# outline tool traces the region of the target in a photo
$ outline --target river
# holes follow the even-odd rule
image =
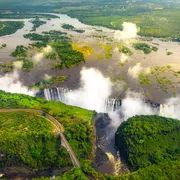
[[[52,61],[45,59],[29,73],[21,72],[21,80],[23,84],[30,87],[34,83],[43,79],[45,74],[52,76],[63,75],[68,76],[68,80],[59,86],[70,88],[68,89],[77,89],[80,85],[80,72],[83,67],[91,67],[99,69],[105,76],[114,77],[117,79],[123,78],[127,84],[128,88],[136,92],[148,92],[149,96],[148,98],[155,102],[163,103],[166,98],[172,97],[172,93],[166,93],[159,89],[159,85],[152,76],[150,73],[150,76],[152,79],[151,85],[141,85],[138,80],[134,78],[128,74],[128,70],[133,67],[140,63],[142,68],[149,68],[159,66],[165,66],[170,65],[174,72],[180,71],[180,45],[175,42],[163,42],[160,40],[154,38],[151,42],[146,42],[153,46],[157,46],[159,50],[146,55],[139,51],[133,50],[133,55],[127,58],[127,62],[122,66],[118,66],[121,56],[116,47],[117,41],[116,39],[113,40],[115,31],[103,27],[95,26],[91,26],[81,23],[78,19],[72,18],[64,14],[52,14],[58,17],[47,20],[48,19],[41,19],[47,22],[43,25],[36,29],[35,33],[41,33],[44,31],[57,30],[67,32],[71,36],[73,41],[77,41],[81,43],[89,43],[94,49],[94,53],[87,58],[85,63],[79,65],[69,69],[65,69],[57,71],[52,70],[50,65]],[[7,44],[7,48],[0,50],[0,62],[7,62],[15,59],[8,55],[14,50],[17,45],[23,45],[27,46],[31,41],[23,37],[23,35],[29,33],[32,29],[33,26],[30,19],[0,19],[0,21],[24,21],[25,24],[23,28],[18,30],[17,32],[11,35],[0,37],[0,44]],[[105,58],[102,60],[98,60],[97,55],[103,51],[98,45],[99,41],[103,44],[107,43],[112,44],[113,48],[113,54],[112,58]],[[113,162],[109,160],[109,162],[104,164],[97,168],[98,171],[103,173],[107,172],[113,174],[115,170]],[[173,83],[176,87],[177,94],[180,94],[180,86],[179,79],[171,74],[165,72],[164,76],[170,78]],[[76,28],[79,29],[85,30],[85,33],[79,33],[67,30],[65,30],[61,27],[64,23],[72,25]],[[107,151],[112,151],[110,152],[115,158],[115,151],[107,146]],[[118,96],[124,97],[124,92],[119,92]],[[168,57],[166,53],[169,51],[174,53]],[[98,39],[97,36],[106,36],[106,38],[102,38]],[[107,41],[107,38],[112,39]]]

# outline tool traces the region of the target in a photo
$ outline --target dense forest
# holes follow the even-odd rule
[[[35,19],[31,21],[33,25],[32,31],[36,31],[36,29],[42,25],[46,24],[46,21],[40,20],[39,17],[36,17]]]
[[[68,106],[60,102],[46,101],[42,99],[28,96],[26,95],[15,94],[5,93],[4,91],[0,91],[0,102],[1,100],[0,108],[28,108],[39,109],[48,113],[55,117],[63,125],[65,130],[64,133],[69,143],[72,147],[80,161],[84,159],[87,161],[88,158],[91,157],[92,149],[92,143],[93,131],[91,121],[92,123],[92,118],[93,112],[79,108],[71,106]]]
[[[46,170],[53,168],[66,169],[66,172],[58,177],[53,178],[59,180],[85,180],[89,179],[106,180],[180,180],[180,121],[173,119],[157,116],[135,116],[122,123],[117,130],[115,137],[115,141],[116,149],[119,151],[122,162],[129,168],[130,173],[121,175],[110,175],[98,173],[94,168],[93,163],[95,154],[93,145],[95,141],[94,121],[96,116],[96,112],[90,111],[72,106],[68,106],[60,102],[50,101],[25,95],[7,93],[0,90],[0,108],[27,108],[38,109],[48,113],[57,119],[63,126],[63,132],[81,164],[81,168],[77,167],[73,167],[68,153],[64,148],[60,147],[61,139],[57,136],[55,128],[45,117],[40,116],[35,113],[23,112],[0,113],[0,178],[1,176],[1,170],[6,167],[21,166],[25,167],[33,171],[42,170]],[[180,42],[180,0],[89,0],[65,0],[61,1],[57,0],[0,0],[0,19],[20,19],[17,21],[0,21],[0,36],[9,35],[24,27],[24,23],[21,19],[28,18],[33,25],[32,31],[36,31],[37,28],[44,24],[51,18],[60,18],[55,15],[47,13],[62,13],[76,18],[83,23],[91,25],[98,25],[110,28],[116,30],[122,30],[122,26],[123,22],[131,22],[136,24],[138,29],[138,35],[148,37],[142,37],[143,42],[152,37],[156,37],[163,41],[173,41]],[[39,34],[35,33],[24,34],[24,38],[34,41],[26,47],[22,45],[17,46],[15,50],[10,54],[11,58],[22,62],[22,71],[29,72],[34,68],[36,68],[31,51],[44,54],[43,56],[50,61],[51,70],[60,71],[65,68],[69,68],[84,62],[87,54],[93,51],[93,48],[85,45],[82,47],[77,43],[71,42],[85,30],[77,29],[67,22],[61,26],[65,30],[77,32],[73,38],[65,32],[53,30]],[[172,82],[165,76],[161,78],[159,74],[165,68],[172,72],[175,76],[179,72],[172,71],[169,65],[166,67],[152,67],[151,72],[160,87],[164,87],[163,91],[167,93],[166,86],[174,86]],[[54,86],[67,80],[69,76],[52,76],[39,81],[31,87],[40,90]],[[150,42],[148,43],[133,43],[132,46],[135,50],[141,51],[145,54],[158,51],[157,44]],[[104,51],[104,55],[99,54],[96,59],[112,58],[114,46],[110,43],[102,44],[97,45]],[[14,69],[13,61],[7,63],[5,62],[0,63],[0,73],[11,73]],[[140,84],[151,86],[151,80],[149,75],[142,73],[138,75]],[[123,45],[117,45],[119,52],[132,56],[135,51]],[[167,48],[165,52],[170,59],[176,53]],[[47,47],[51,47],[51,52],[45,53],[42,51]],[[1,44],[0,50],[6,51],[6,44]],[[38,179],[51,179],[43,177]],[[22,75],[20,79],[25,79]],[[102,38],[104,33],[102,30]]]
[[[180,122],[176,120],[157,116],[136,116],[123,123],[119,128],[116,134],[116,145],[119,149],[122,156],[128,164],[135,172],[125,175],[118,176],[104,175],[97,172],[94,169],[91,165],[93,159],[92,150],[92,139],[94,135],[93,132],[92,119],[93,112],[71,106],[65,105],[59,102],[47,101],[37,98],[25,95],[5,93],[4,91],[0,91],[1,108],[27,108],[40,109],[54,116],[64,127],[64,133],[68,141],[72,147],[81,163],[81,170],[78,168],[74,168],[56,179],[64,179],[73,177],[87,179],[88,177],[105,180],[114,180],[112,179],[126,180],[135,179],[140,180],[145,178],[154,179],[160,178],[176,180],[180,177],[180,173],[178,170],[180,166],[180,153],[179,149],[180,133]],[[0,113],[2,131],[0,141],[4,148],[3,155],[6,151],[7,156],[11,158],[5,161],[1,161],[1,166],[8,162],[15,164],[20,164],[24,163],[33,169],[42,168],[47,168],[51,165],[56,162],[58,167],[69,166],[70,164],[69,160],[64,163],[64,158],[57,163],[57,159],[53,159],[56,153],[61,153],[59,158],[63,157],[68,158],[65,152],[53,151],[53,156],[51,150],[47,147],[60,143],[56,135],[52,133],[53,127],[46,122],[44,118],[38,117],[35,114],[21,113],[12,112],[14,113]],[[17,152],[18,148],[17,144],[21,144],[22,148],[36,148],[33,156],[28,149],[25,153]],[[45,156],[50,156],[45,164],[41,157],[37,160],[39,153],[45,160]],[[18,153],[18,158],[12,158]],[[36,139],[35,144],[34,143],[34,138]],[[44,140],[45,136],[47,141]],[[8,147],[13,147],[9,149]]]
[[[66,166],[72,166],[71,160],[67,152],[64,148],[60,148],[61,143],[60,139],[57,134],[53,133],[53,131],[55,128],[48,120],[35,114],[27,112],[0,112],[0,125],[1,129],[0,138],[0,147],[1,147],[0,151],[1,155],[0,162],[0,167],[17,166],[21,165],[22,166],[26,166],[34,170],[48,169],[52,167],[57,167],[58,168]]]
[[[77,29],[73,26],[68,24],[64,24],[63,23],[62,28],[73,31],[80,33],[82,33],[86,31],[79,29]]]
[[[163,117],[155,116],[136,116],[131,118],[127,121],[122,123],[118,129],[116,133],[116,140],[115,138],[116,145],[120,152],[120,153],[133,170],[138,170],[138,169],[147,167],[151,165],[166,162],[176,161],[180,161],[180,121]]]
[[[27,50],[28,48],[22,45],[18,46],[16,48],[11,54],[12,57],[26,57],[27,55]]]
[[[114,29],[122,29],[122,22],[131,22],[136,24],[140,29],[139,34],[142,36],[160,37],[173,39],[174,41],[178,41],[180,37],[179,30],[180,18],[179,9],[180,5],[178,0],[176,1],[167,1],[169,0],[159,1],[151,0],[147,1],[143,0],[129,1],[125,0],[121,1],[116,0],[112,1],[106,0],[107,1],[102,0],[88,1],[85,0],[75,1],[68,0],[64,1],[59,1],[41,0],[37,1],[33,0],[29,1],[19,0],[11,0],[7,1],[0,1],[0,18],[20,18],[24,17],[29,18],[35,18],[37,14],[27,13],[30,12],[56,12],[65,13],[73,17],[77,18],[81,21],[87,24],[94,25],[99,25],[108,27]],[[44,17],[48,17],[48,15],[43,15]],[[37,15],[42,18],[42,15]]]
[[[79,64],[85,61],[85,59],[83,53],[80,52],[73,49],[72,45],[71,40],[67,35],[67,33],[59,31],[52,30],[48,32],[43,32],[43,34],[30,33],[25,35],[24,36],[24,37],[34,41],[39,41],[38,46],[38,48],[43,47],[47,45],[49,45],[54,49],[58,56],[59,62],[55,65],[54,69],[57,70],[64,68],[68,68]],[[54,53],[49,56],[47,56],[47,58],[56,59],[56,53],[55,55]]]
[[[17,22],[11,21],[2,21],[4,22],[0,22],[0,36],[3,36],[13,34],[19,29],[23,28],[24,26],[24,22],[20,21],[15,21]]]

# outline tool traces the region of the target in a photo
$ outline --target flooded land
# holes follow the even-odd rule
[[[175,96],[179,91],[180,84],[178,79],[180,68],[179,63],[180,51],[180,45],[176,42],[166,42],[156,38],[152,38],[151,41],[147,41],[138,37],[137,37],[129,42],[125,42],[121,40],[116,39],[115,35],[115,30],[111,30],[103,27],[86,25],[80,22],[76,19],[63,14],[51,14],[57,16],[57,18],[43,19],[46,23],[37,28],[33,33],[40,34],[45,31],[47,32],[51,30],[66,32],[71,39],[73,43],[79,46],[87,45],[93,50],[85,58],[85,62],[73,67],[61,69],[56,71],[51,68],[51,66],[54,62],[48,58],[44,58],[37,64],[34,67],[30,72],[21,72],[21,81],[23,81],[24,85],[31,87],[32,84],[42,80],[45,74],[52,76],[68,76],[68,80],[58,86],[62,87],[66,87],[73,90],[79,86],[79,82],[80,72],[83,67],[93,67],[99,69],[106,76],[110,77],[113,83],[119,82],[119,80],[125,84],[127,91],[127,88],[137,92],[143,93],[148,98],[156,102],[163,102],[164,99],[168,97]],[[1,21],[24,21],[24,27],[13,34],[0,37],[0,44],[5,44],[8,46],[0,50],[0,61],[4,63],[15,61],[16,57],[11,57],[10,55],[18,45],[28,46],[32,41],[22,36],[31,32],[33,25],[30,19],[1,19]],[[136,42],[143,42],[153,46],[157,47],[158,51],[153,51],[148,54],[144,54],[143,51],[137,50],[134,49],[132,44]],[[85,32],[80,33],[62,28],[64,23],[74,26],[75,28],[83,30]],[[131,49],[132,53],[131,56],[121,53],[118,48],[122,45]],[[146,74],[146,80],[148,77],[148,82],[141,82],[140,75]],[[113,96],[119,97],[123,97],[124,92],[120,91],[117,95],[115,92]],[[166,77],[167,82],[160,80]],[[107,55],[109,50],[110,56]],[[166,54],[170,51],[170,55]],[[157,72],[152,73],[153,70]],[[33,56],[29,58],[33,58]]]
[[[64,14],[50,14],[56,16],[56,18],[40,18],[45,23],[32,32],[33,25],[31,19],[1,19],[0,21],[24,21],[24,27],[13,34],[0,37],[0,45],[6,44],[6,47],[0,50],[0,62],[5,64],[12,63],[18,60],[18,57],[12,57],[11,53],[15,50],[17,46],[21,46],[28,47],[28,58],[31,59],[34,64],[33,68],[29,71],[20,70],[19,81],[25,86],[30,88],[35,84],[42,81],[47,77],[67,77],[67,79],[61,83],[55,85],[56,86],[73,90],[79,88],[81,86],[80,77],[80,73],[83,67],[97,69],[106,77],[108,77],[113,85],[113,91],[111,95],[112,98],[121,99],[125,96],[126,91],[129,90],[143,94],[147,99],[160,104],[167,98],[175,96],[180,93],[180,80],[179,82],[180,67],[179,63],[180,59],[180,44],[176,42],[169,42],[156,38],[144,38],[137,36],[127,41],[120,40],[115,35],[117,31],[98,26],[92,26],[86,25],[74,18],[72,18]],[[85,51],[84,55],[85,61],[77,65],[68,68],[54,69],[52,68],[61,60],[56,60],[46,57],[42,54],[43,50],[34,50],[33,48],[29,48],[32,43],[36,42],[24,37],[25,34],[31,33],[42,34],[53,30],[63,32],[65,32],[70,40],[73,48],[81,52]],[[96,150],[95,169],[101,173],[118,174],[126,173],[129,171],[125,164],[121,163],[119,156],[114,147],[114,135],[118,126],[112,126],[110,117],[103,118],[101,117],[96,123],[96,141]],[[155,50],[145,54],[142,50],[137,50],[133,47],[135,43],[143,43],[147,44],[151,47],[155,47]],[[82,32],[77,32],[63,28],[63,24],[69,24]],[[122,48],[127,50],[131,53],[121,52]],[[4,72],[1,72],[1,77],[6,76]],[[36,61],[37,57],[40,57],[38,61]],[[12,71],[8,73],[5,73],[11,75]]]

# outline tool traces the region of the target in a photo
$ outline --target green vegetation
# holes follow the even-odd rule
[[[12,72],[14,68],[14,67],[12,62],[8,62],[10,63],[0,63],[0,72],[7,73]]]
[[[74,50],[72,44],[70,40],[67,36],[67,33],[65,33],[60,31],[56,31],[52,30],[54,31],[45,32],[44,31],[42,35],[38,34],[32,33],[24,35],[25,38],[29,38],[30,40],[39,41],[41,42],[39,43],[34,44],[31,46],[38,46],[38,47],[50,44],[51,46],[55,51],[49,54],[47,54],[46,58],[55,59],[57,59],[57,55],[59,59],[59,60],[54,66],[53,64],[53,69],[58,70],[64,68],[68,68],[81,63],[85,61],[84,55],[80,52],[76,50]]]
[[[171,66],[167,65],[168,66],[157,67],[151,68],[151,74],[155,77],[156,81],[161,89],[162,89],[163,92],[168,93],[170,89],[168,88],[171,88],[172,92],[171,92],[175,97],[176,93],[175,88],[176,88],[175,83],[172,82],[166,75],[167,73],[172,76],[176,77],[178,81],[179,76],[178,72],[175,72],[172,68]]]
[[[133,54],[130,48],[124,46],[120,46],[119,48],[119,52],[123,53],[130,56]]]
[[[75,27],[69,24],[64,24],[63,23],[62,28],[69,30],[71,30],[75,29]]]
[[[57,76],[55,77],[51,77],[48,79],[43,80],[36,83],[32,86],[34,89],[43,89],[51,87],[57,84],[59,85],[60,84],[67,80],[68,77],[66,76]]]
[[[117,148],[119,149],[120,153],[134,170],[138,170],[140,168],[144,168],[150,165],[164,163],[162,162],[180,161],[180,136],[179,131],[180,125],[180,121],[168,118],[156,116],[135,116],[124,122],[120,126],[117,131],[115,140]]]
[[[59,168],[65,166],[71,166],[72,164],[67,151],[63,148],[60,148],[60,144],[61,142],[57,134],[53,133],[53,130],[56,128],[48,120],[35,114],[28,112],[0,112],[0,124],[1,128],[0,135],[0,144],[1,148],[0,153],[1,151],[2,158],[0,158],[0,167],[6,167],[16,165],[24,165],[30,168],[35,170],[42,169],[47,169],[52,167],[57,167]]]
[[[1,24],[0,29],[1,30],[2,30],[7,26],[5,24]]]
[[[30,72],[34,67],[34,64],[32,60],[22,58],[18,58],[18,59],[15,60],[18,61],[22,61],[23,62],[22,69],[22,70],[26,72]]]
[[[73,31],[80,33],[84,33],[86,31],[78,29],[77,29],[73,26],[69,24],[64,24],[63,23],[62,28]]]
[[[158,179],[175,180],[179,179],[180,175],[179,169],[180,167],[180,162],[163,162],[165,163],[161,163],[158,165],[152,165],[145,168],[142,168],[135,172],[130,173],[130,174],[118,176],[104,175],[101,174],[95,171],[92,167],[86,166],[83,167],[83,171],[89,176],[87,177],[94,177],[95,179],[106,180],[144,180],[142,179],[153,180]]]
[[[47,53],[45,54],[45,58],[53,60],[56,60],[57,58],[57,56],[55,52],[50,52],[52,53]]]
[[[139,34],[143,36],[164,37],[170,37],[177,41],[180,36],[179,31],[180,19],[179,8],[180,6],[178,1],[170,1],[166,0],[162,1],[148,0],[148,2],[144,0],[129,1],[125,0],[118,1],[118,0],[109,1],[105,0],[94,0],[93,2],[85,0],[75,1],[63,1],[53,0],[55,1],[47,0],[37,0],[39,1],[32,0],[28,2],[26,1],[22,1],[19,4],[18,0],[12,0],[4,1],[4,0],[0,2],[1,11],[0,17],[5,18],[9,17],[18,18],[24,17],[25,18],[30,17],[34,18],[37,16],[49,16],[46,14],[41,15],[39,14],[29,14],[26,12],[57,12],[66,13],[72,17],[78,18],[81,21],[87,24],[96,25],[100,25],[115,29],[122,29],[122,22],[131,22],[136,24],[140,29]],[[20,8],[21,10],[20,14],[19,12]],[[18,13],[11,13],[16,12]]]
[[[141,73],[140,75],[139,73],[139,82],[143,85],[150,85],[150,79],[148,74]]]
[[[24,38],[31,39],[29,40],[36,41],[42,41],[42,43],[48,43],[48,41],[55,41],[60,40],[58,41],[62,40],[60,41],[65,40],[69,40],[68,36],[67,38],[67,33],[59,31],[52,30],[48,32],[43,32],[43,34],[30,33],[25,35],[24,34]]]
[[[13,34],[19,29],[23,28],[24,26],[24,22],[18,21],[14,22],[16,21],[0,21],[0,36],[3,36]]]
[[[93,158],[92,157],[92,147],[93,127],[92,122],[91,124],[93,112],[79,108],[71,106],[68,106],[60,102],[51,101],[47,101],[42,99],[29,96],[25,95],[15,94],[5,93],[4,91],[0,91],[0,108],[26,108],[39,109],[48,113],[58,120],[64,127],[64,134],[75,153],[81,163],[85,160]],[[31,139],[34,137],[32,135],[32,138],[28,137]],[[38,132],[41,133],[41,131]]]
[[[8,46],[6,44],[2,44],[0,47],[0,50],[6,48]]]
[[[38,41],[40,42],[36,42],[32,43],[29,47],[34,48],[38,48],[38,50],[40,50],[48,45],[49,45],[53,48],[53,52],[47,53],[45,53],[45,57],[49,59],[58,60],[55,62],[57,63],[52,65],[54,70],[58,70],[64,68],[68,68],[81,63],[85,61],[84,54],[74,49],[70,40],[67,36],[67,33],[53,30],[48,32],[44,32],[41,34],[31,33],[24,35],[25,38],[29,38],[31,40]],[[28,48],[27,48],[23,46],[17,46],[15,51],[13,52],[12,52],[11,56],[16,57],[27,57],[28,53],[27,55]],[[31,66],[32,69],[33,63],[32,65],[31,61],[27,61],[28,64],[25,65],[26,67]]]
[[[153,165],[146,168],[139,169],[139,170],[133,173],[122,178],[122,180],[129,180],[134,179],[139,180],[146,179],[151,180],[156,179],[171,180],[175,180],[179,179],[180,175],[180,173],[178,169],[180,168],[180,162],[163,162],[165,163],[161,163],[158,165]]]
[[[14,12],[4,13],[0,13],[0,18],[3,19],[23,19],[38,18],[59,18],[55,15],[48,14],[44,14],[34,13],[35,14],[31,13],[24,12],[20,11],[22,12],[16,12],[18,13]]]
[[[76,167],[73,168],[69,171],[68,171],[61,176],[63,177],[57,177],[56,180],[77,180],[75,179],[80,180],[88,180],[88,179],[82,172],[80,168]]]
[[[50,39],[49,36],[42,35],[34,33],[31,33],[24,35],[24,38],[31,39],[29,40],[35,41],[39,41],[46,42]]]
[[[38,18],[40,17],[36,17],[35,19],[31,21],[33,25],[32,31],[36,31],[37,28],[44,24],[46,24],[46,21],[43,21]]]
[[[32,46],[30,47],[42,48],[47,46],[47,43],[45,42],[41,42],[37,41],[39,42],[34,42],[28,45]]]
[[[154,46],[152,48],[153,51],[157,52],[158,50],[158,48]]]
[[[90,56],[94,51],[93,47],[89,44],[87,43],[81,43],[76,42],[72,43],[72,46],[73,50],[77,51],[83,54],[84,56],[85,57]]]
[[[53,179],[57,180],[89,180],[89,178],[87,178],[79,167],[74,167],[68,171],[65,172],[62,176],[58,176]],[[34,178],[31,180],[49,180],[52,178],[48,178],[43,177],[39,178]]]
[[[179,3],[176,8],[171,5],[166,4],[161,1],[157,6],[155,1],[148,3],[145,1],[140,2],[134,1],[134,4],[132,1],[127,3],[123,5],[123,2],[118,1],[112,2],[114,4],[106,4],[109,1],[98,4],[100,5],[93,7],[87,6],[81,7],[74,9],[60,10],[66,13],[72,17],[75,17],[79,19],[83,22],[87,24],[94,25],[99,25],[114,29],[122,29],[123,22],[131,22],[136,24],[140,29],[138,34],[142,36],[157,37],[169,37],[177,41],[180,36],[179,30],[178,32],[180,21],[180,16],[178,6],[179,8]],[[161,6],[166,8],[159,9],[159,10],[155,8]],[[117,5],[118,3],[122,3],[122,5]]]
[[[26,57],[27,56],[27,52],[28,48],[22,45],[18,46],[16,48],[11,54],[12,57]]]
[[[145,43],[134,43],[133,46],[136,50],[141,50],[145,53],[143,54],[147,54],[151,53],[152,49],[151,49],[150,45],[149,45]]]
[[[109,58],[112,58],[113,55],[113,45],[112,44],[100,44],[99,42],[98,44],[104,51],[105,58],[108,58],[109,59]],[[98,59],[100,59],[100,55]],[[103,56],[103,55],[102,55]],[[103,58],[104,58],[104,57]]]
[[[180,42],[180,37],[172,39],[172,41],[176,42]]]
[[[73,50],[72,45],[68,42],[64,42],[64,44],[62,44],[58,42],[54,42],[53,44],[52,42],[52,46],[56,51],[58,55],[61,62],[57,64],[54,68],[54,69],[58,70],[56,69],[61,69],[66,67],[67,68],[71,67],[85,61],[83,54],[80,52]]]
[[[78,169],[80,168],[74,168],[69,171],[68,171],[61,176],[56,177],[55,180],[68,180],[66,179],[72,180],[77,179],[81,180],[86,180],[87,178],[88,177],[92,179],[109,180],[141,180],[145,179],[152,180],[156,179],[171,180],[175,180],[179,179],[180,175],[179,169],[180,167],[180,162],[169,162],[171,163],[164,162],[164,163],[157,165],[153,165],[146,168],[139,169],[138,171],[125,175],[118,176],[104,175],[97,172],[91,167],[87,166],[83,166],[82,171],[83,169],[83,172]],[[50,180],[50,178],[46,178],[42,177],[41,180]],[[35,177],[33,180],[37,180]],[[86,179],[84,176],[85,173],[86,177]]]
[[[168,52],[166,53],[168,56],[174,54],[172,52]]]
[[[96,58],[99,60],[103,60],[104,58],[105,57],[101,54],[98,54]]]

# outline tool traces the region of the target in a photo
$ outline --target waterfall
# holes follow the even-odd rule
[[[54,87],[49,89],[44,89],[44,98],[47,100],[59,101],[66,104],[71,105],[72,105],[71,101],[68,95],[68,94],[72,91],[66,88]],[[119,110],[121,105],[121,101],[120,99],[108,98],[107,98],[104,103],[104,112],[114,112]]]
[[[105,106],[106,112],[114,112],[119,110],[121,106],[121,100],[120,99],[108,98],[105,102]]]
[[[55,88],[45,89],[44,90],[44,97],[46,100],[50,100],[64,102],[62,103],[68,104],[68,100],[67,96],[66,96],[68,92],[69,92],[71,91],[65,88],[61,88],[53,87]]]
[[[50,91],[49,89],[44,89],[44,95],[46,100],[51,100]]]
[[[160,111],[160,116],[166,116],[166,113],[168,106],[167,104],[160,104],[160,109],[159,113]]]
[[[72,96],[71,92],[74,92],[66,88],[54,87],[53,88],[45,89],[44,90],[44,97],[46,100],[59,101],[68,105],[72,105],[82,107],[86,107],[82,105],[81,102],[82,101],[86,101],[86,99],[84,99],[83,94],[80,93],[77,97]],[[120,99],[111,98],[107,98],[102,105],[102,111],[100,111],[105,113],[114,112],[120,112],[121,107],[122,103],[122,100]],[[143,101],[150,107],[154,110],[155,114],[160,114],[158,115],[164,116],[166,115],[167,107],[167,105],[163,104],[159,105],[161,104],[154,103],[150,101]],[[93,108],[90,109],[93,110]],[[95,101],[96,103],[96,100]]]

